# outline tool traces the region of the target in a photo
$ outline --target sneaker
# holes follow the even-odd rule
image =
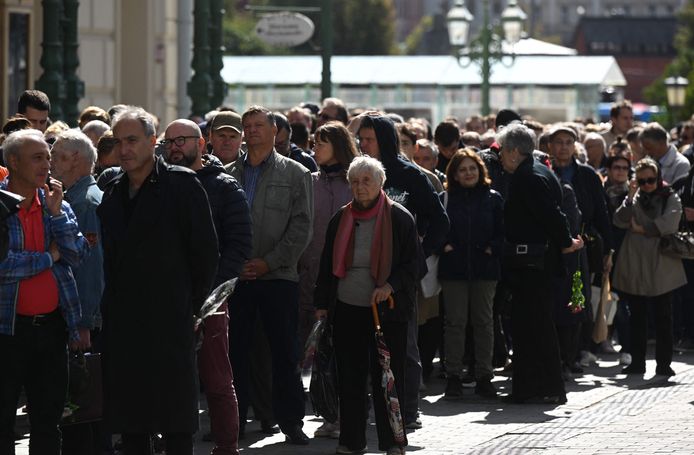
[[[609,340],[605,340],[599,344],[599,349],[601,353],[608,354],[616,354],[617,352],[614,348],[611,341]]]
[[[680,353],[685,352],[690,352],[694,351],[694,341],[688,339],[684,339],[679,341],[673,349],[675,351]]]
[[[366,446],[360,449],[350,449],[347,447],[343,445],[338,445],[336,449],[336,454],[362,454],[366,452],[367,451],[367,447]]]
[[[416,416],[415,420],[405,424],[405,428],[408,429],[414,429],[414,430],[423,428],[422,427],[422,423],[420,418]]]
[[[444,399],[453,400],[462,398],[463,394],[463,388],[462,383],[460,378],[456,376],[449,376],[448,378],[444,396]]]
[[[593,363],[597,362],[597,356],[589,351],[581,351],[581,357],[579,362],[581,366],[586,367],[588,367]]]
[[[339,423],[331,423],[326,421],[320,426],[316,429],[314,433],[314,437],[323,437],[327,438],[338,439],[340,435],[340,428]]]
[[[469,373],[468,373],[460,379],[463,388],[474,388],[476,385],[476,381],[474,377]]]
[[[491,380],[481,380],[477,382],[475,388],[475,394],[486,398],[497,398],[497,392],[496,387],[492,384]]]
[[[626,366],[630,365],[632,361],[632,357],[630,353],[625,352],[620,354],[619,363],[620,365],[624,365]]]

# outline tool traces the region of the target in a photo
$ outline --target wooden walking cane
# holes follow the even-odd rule
[[[600,300],[597,308],[593,331],[592,338],[595,343],[600,343],[606,340],[608,336],[608,327],[605,313],[605,309],[611,298],[609,274],[603,273]]]

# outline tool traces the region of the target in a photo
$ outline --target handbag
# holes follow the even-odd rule
[[[659,248],[661,253],[668,256],[680,259],[694,259],[694,234],[689,227],[683,211],[678,232],[664,236],[660,239]]]
[[[439,294],[442,288],[438,276],[439,255],[433,254],[426,258],[427,272],[420,282],[422,294],[424,298],[429,298]],[[446,190],[443,194],[443,202],[444,212],[447,208],[449,195]]]
[[[67,404],[61,420],[61,426],[92,422],[101,420],[103,404],[101,361],[101,357],[99,353],[85,354],[79,352],[72,354],[69,362],[70,380]]]

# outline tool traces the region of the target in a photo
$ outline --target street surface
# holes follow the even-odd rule
[[[654,376],[655,360],[647,361],[647,374],[643,377],[629,377],[621,374],[617,354],[602,354],[598,363],[586,369],[586,374],[567,384],[568,403],[564,405],[517,405],[482,399],[473,394],[473,389],[465,389],[464,399],[457,401],[442,400],[445,381],[435,375],[422,396],[421,408],[423,429],[408,432],[409,445],[406,451],[420,455],[473,454],[605,454],[694,454],[694,353],[675,354],[672,366],[677,375],[669,379]],[[259,422],[248,422],[246,430],[246,439],[242,441],[242,453],[263,455],[314,454],[334,454],[337,440],[312,438],[309,447],[291,446],[285,443],[283,435],[266,436],[259,433]],[[208,431],[210,425],[204,410],[201,414],[202,431],[197,436],[195,455],[208,455],[212,445],[201,441],[201,434]],[[378,454],[375,428],[371,419],[367,432],[369,454]],[[306,415],[304,430],[310,437],[322,421],[312,415]],[[494,382],[501,392],[506,392],[511,384],[507,377],[497,376]],[[26,438],[19,443],[17,455],[27,455],[27,442]]]

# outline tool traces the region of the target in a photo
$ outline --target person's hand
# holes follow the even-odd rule
[[[628,199],[632,202],[634,197],[637,192],[638,192],[639,186],[637,181],[635,177],[629,181],[629,186]]]
[[[609,275],[613,266],[612,254],[611,253],[607,255],[606,255],[603,260],[603,273]]]
[[[387,300],[389,296],[393,293],[393,288],[387,283],[380,287],[375,288],[372,294],[371,303],[377,303]]]
[[[60,260],[60,253],[56,242],[52,241],[49,246],[48,252],[49,252],[52,258],[54,264]]]
[[[583,248],[584,244],[584,242],[581,236],[577,236],[579,237],[572,239],[572,243],[571,246],[566,248],[562,249],[562,254],[567,254],[572,253],[579,250]]]
[[[317,309],[315,312],[315,316],[316,320],[319,320],[326,319],[328,314],[328,310],[324,309]]]
[[[69,343],[71,351],[80,351],[85,352],[91,348],[90,330],[86,328],[78,328],[79,340],[77,341],[72,341]]]
[[[630,228],[632,232],[640,234],[645,234],[645,230],[642,225],[640,225],[633,217],[631,220],[631,226]]]
[[[255,258],[250,260],[246,261],[242,269],[240,277],[241,280],[254,280],[261,277],[269,272],[269,268],[266,262],[259,258]]]
[[[454,250],[453,246],[450,244],[446,244],[443,249],[444,253],[448,253]]]
[[[484,253],[490,256],[492,255],[492,248],[488,246],[488,247],[485,248]]]
[[[686,220],[690,222],[694,221],[694,208],[686,207],[685,206],[684,211]]]
[[[56,179],[50,178],[51,185],[50,189],[47,184],[44,184],[45,200],[46,207],[50,215],[55,216],[60,215],[61,211],[61,204],[63,200],[63,190],[62,183]]]

